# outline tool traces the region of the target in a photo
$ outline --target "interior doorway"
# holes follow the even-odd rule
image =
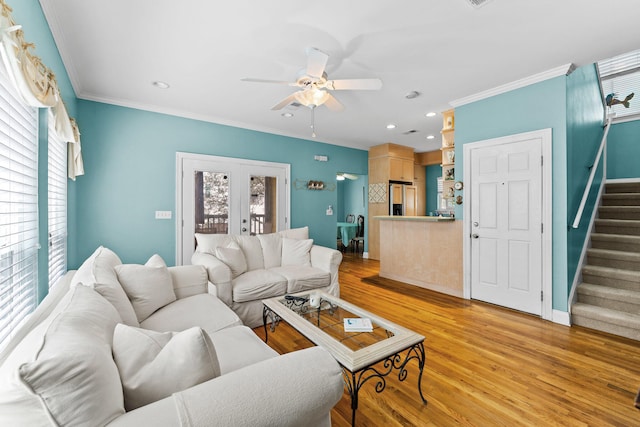
[[[508,136],[464,145],[464,165],[465,197],[464,215],[465,257],[465,296],[541,316],[546,319],[552,319],[551,252],[551,129]]]
[[[345,172],[338,172],[336,175],[336,200],[337,200],[335,209],[337,226],[336,249],[341,250],[350,250],[362,255],[366,252],[366,238],[368,231],[365,225],[367,222],[368,200],[368,175]],[[355,241],[351,240],[356,237],[360,238]],[[360,220],[360,227],[358,224]]]

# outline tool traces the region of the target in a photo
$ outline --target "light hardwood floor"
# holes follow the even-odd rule
[[[387,377],[386,390],[376,394],[373,381],[365,384],[361,390],[356,426],[640,426],[640,410],[635,409],[633,402],[640,383],[640,342],[601,333],[579,327],[568,327],[544,321],[539,318],[477,301],[468,301],[378,277],[379,262],[346,253],[340,271],[341,297],[425,336],[426,362],[422,387],[429,404],[423,406],[417,391],[417,363],[408,364],[408,378],[401,383],[395,375]],[[274,333],[269,333],[269,345],[282,353],[311,346],[308,341],[286,324],[280,324]],[[349,397],[346,393],[331,413],[334,426],[350,426],[351,413]],[[262,328],[255,328],[256,333],[263,337]]]

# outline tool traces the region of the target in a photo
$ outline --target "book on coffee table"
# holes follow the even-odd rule
[[[344,318],[344,328],[345,332],[372,332],[373,328],[371,320],[368,318]]]

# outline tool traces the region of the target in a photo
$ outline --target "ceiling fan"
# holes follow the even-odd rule
[[[358,175],[347,173],[338,172],[336,176],[337,180],[341,181],[347,179],[352,180],[356,180],[358,179]]]
[[[307,68],[300,71],[298,79],[294,82],[249,78],[240,79],[243,81],[282,84],[302,88],[286,97],[271,108],[273,110],[279,110],[290,104],[298,103],[313,109],[321,105],[325,105],[329,109],[333,111],[341,111],[345,107],[328,91],[347,90],[379,90],[382,86],[382,81],[376,78],[368,79],[355,79],[329,80],[325,70],[329,55],[316,48],[308,47],[304,50],[307,56]]]

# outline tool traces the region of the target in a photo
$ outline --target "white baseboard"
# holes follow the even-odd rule
[[[568,312],[561,311],[557,310],[553,310],[552,313],[552,322],[555,323],[561,324],[567,326],[571,326],[570,315]]]

